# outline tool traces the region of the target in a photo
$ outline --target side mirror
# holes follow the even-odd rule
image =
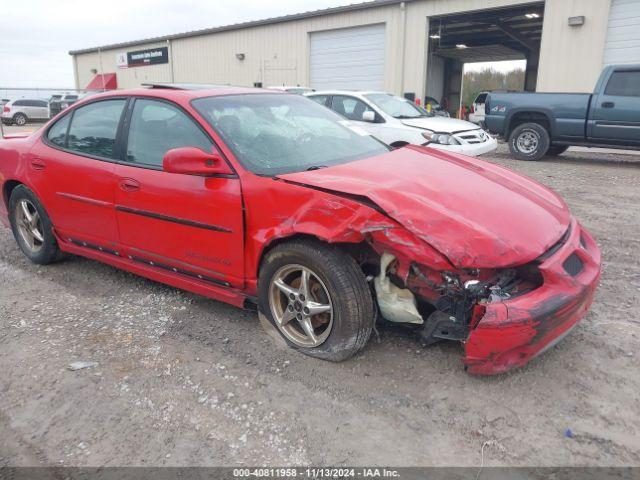
[[[181,147],[167,151],[163,159],[163,171],[170,173],[204,176],[208,176],[224,174],[233,174],[233,172],[219,153],[208,153],[196,147]]]
[[[375,123],[376,119],[376,115],[375,112],[369,110],[362,113],[362,119],[364,122]]]

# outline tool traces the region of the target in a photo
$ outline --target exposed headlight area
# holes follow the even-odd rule
[[[482,317],[488,305],[518,297],[540,287],[543,282],[542,275],[534,262],[520,267],[498,270],[474,270],[454,272],[435,272],[423,265],[413,264],[408,280],[409,288],[415,293],[424,321],[424,327],[420,333],[423,342],[428,344],[441,339],[464,341]]]
[[[445,145],[460,145],[460,143],[455,137],[450,134],[446,133],[441,133],[426,130],[421,134],[428,142],[436,144]]]

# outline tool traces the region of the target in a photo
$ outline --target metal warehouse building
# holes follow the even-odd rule
[[[544,1],[498,0],[380,0],[369,2],[155,38],[69,52],[73,57],[77,88],[95,87],[126,88],[157,82],[211,83],[253,86],[300,85],[316,88],[379,89],[403,95],[431,96],[439,100],[446,97],[452,106],[459,103],[463,63],[527,59],[526,90],[590,92],[604,64],[640,63],[640,0],[548,0]]]

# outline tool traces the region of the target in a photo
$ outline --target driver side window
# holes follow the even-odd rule
[[[206,152],[212,152],[213,144],[204,132],[196,125],[194,121],[179,109],[167,103],[154,100],[142,99],[136,99],[131,119],[126,150],[126,161],[133,163],[150,166],[161,167],[165,153],[172,149],[182,147],[196,147]]]
[[[350,120],[359,121],[363,121],[363,116],[364,112],[369,111],[374,112],[367,104],[360,100],[353,97],[335,95],[332,99],[331,109]]]

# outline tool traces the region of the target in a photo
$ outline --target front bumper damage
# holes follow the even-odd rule
[[[464,363],[470,373],[485,375],[497,374],[522,366],[560,341],[583,318],[592,302],[599,279],[601,258],[600,252],[592,236],[573,219],[569,236],[564,244],[550,256],[541,260],[538,267],[544,280],[540,287],[527,294],[499,302],[486,304],[486,311],[464,343],[465,351]]]
[[[387,268],[388,260],[383,262],[380,277],[376,278],[376,293],[383,317],[394,322],[409,322],[401,319],[417,298],[436,306],[436,310],[424,318],[424,327],[417,331],[425,344],[442,339],[456,340],[463,343],[465,352],[463,363],[469,373],[483,375],[497,374],[522,366],[563,339],[586,313],[592,302],[600,274],[600,252],[592,237],[573,219],[566,235],[549,251],[533,263],[540,278],[539,285],[511,295],[501,293],[482,298],[466,296],[464,288],[455,300],[443,294],[444,290],[432,282],[429,286],[424,286],[430,280],[425,277],[408,282],[408,289],[394,288],[395,296],[390,296],[379,284],[379,278],[385,278],[384,272]],[[430,292],[439,292],[439,297],[427,297]],[[397,263],[398,269],[405,262]],[[413,319],[414,324],[423,323]],[[448,307],[439,309],[443,304]]]

